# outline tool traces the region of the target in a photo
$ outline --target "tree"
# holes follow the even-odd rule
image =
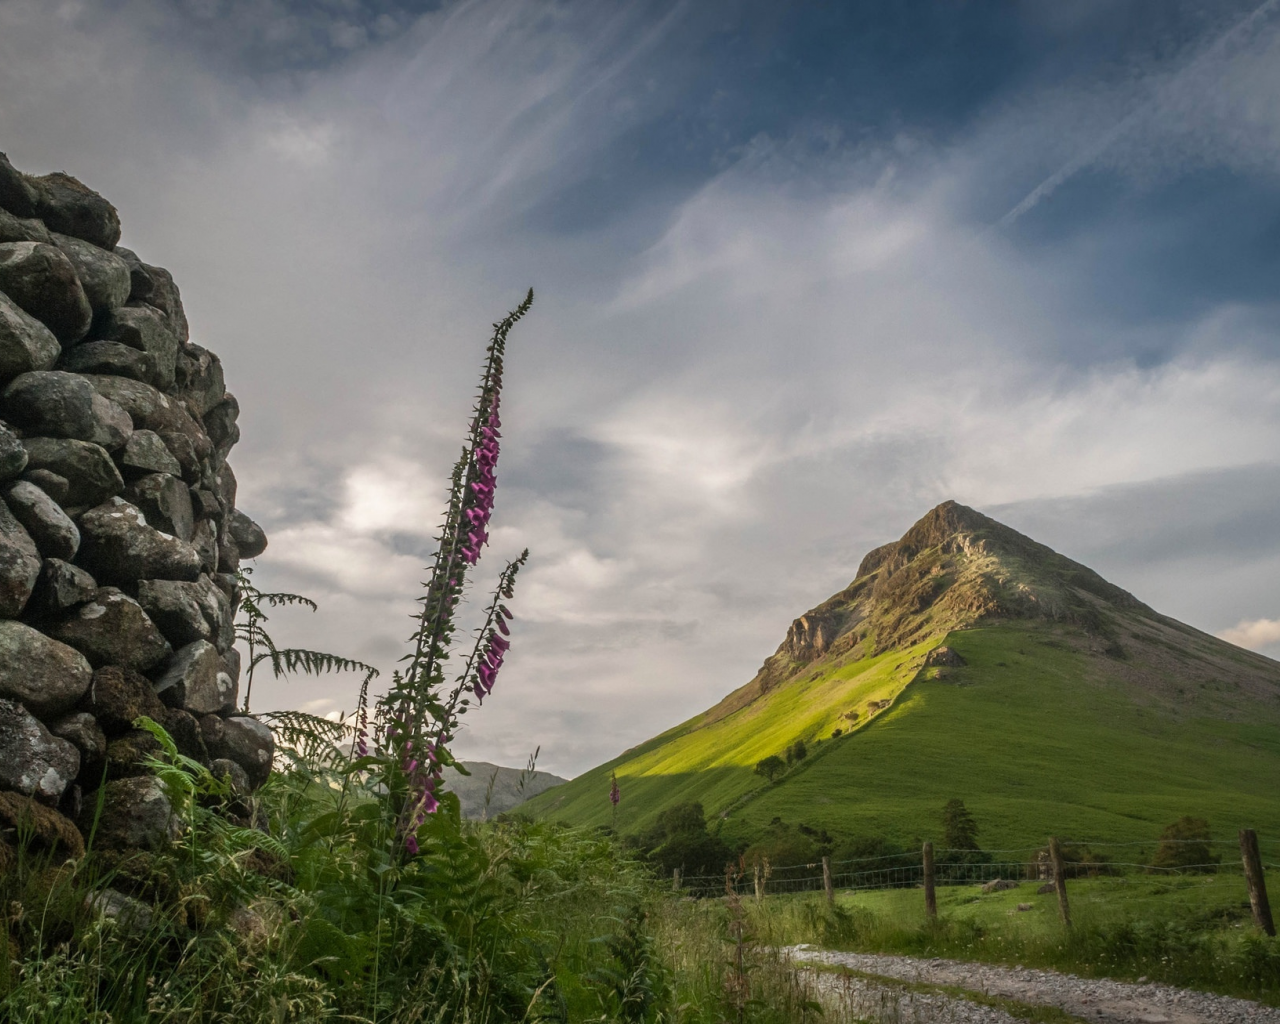
[[[978,828],[975,820],[966,807],[963,801],[957,798],[951,798],[943,808],[942,815],[944,834],[944,847],[953,850],[970,850],[975,851],[979,849],[977,842]]]
[[[807,749],[803,739],[798,739],[786,749],[786,763],[789,765],[803,760],[807,755]]]
[[[776,755],[771,755],[758,762],[755,767],[755,773],[765,777],[771,782],[786,769],[786,763]]]
[[[1175,869],[1195,868],[1208,871],[1214,871],[1221,857],[1211,852],[1211,833],[1209,824],[1206,819],[1189,816],[1183,816],[1162,830],[1159,844],[1151,866],[1156,868]]]

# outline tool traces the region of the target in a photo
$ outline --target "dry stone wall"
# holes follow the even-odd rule
[[[236,481],[226,456],[239,438],[237,401],[226,389],[220,358],[191,341],[177,286],[169,273],[120,246],[119,214],[108,201],[67,174],[25,175],[0,155],[0,838],[22,820],[47,840],[75,854],[98,816],[95,843],[107,847],[151,847],[171,836],[174,825],[165,796],[140,762],[159,745],[132,723],[143,714],[164,724],[181,752],[209,766],[246,793],[266,781],[274,751],[269,728],[237,711],[240,658],[233,645],[239,560],[260,554],[268,543],[262,530],[236,507]]]

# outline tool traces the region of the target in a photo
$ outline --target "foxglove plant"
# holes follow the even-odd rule
[[[488,540],[488,527],[493,510],[501,434],[500,407],[505,346],[510,329],[529,311],[534,296],[531,289],[522,303],[494,327],[466,444],[451,474],[448,505],[412,641],[414,648],[378,707],[385,743],[379,757],[384,783],[397,816],[397,833],[408,856],[418,854],[417,830],[439,807],[442,768],[455,763],[449,751],[460,717],[473,702],[480,703],[491,692],[508,648],[510,610],[501,601],[512,598],[515,577],[529,556],[527,550],[504,568],[463,668],[450,687],[444,667],[453,652],[456,617],[470,570],[476,565]]]

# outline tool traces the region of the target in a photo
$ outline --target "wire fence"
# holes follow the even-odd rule
[[[805,863],[774,865],[765,856],[746,857],[717,874],[673,875],[673,885],[686,895],[698,897],[722,895],[729,891],[744,895],[774,895],[824,891],[829,870],[831,889],[843,892],[920,888],[926,883],[923,850],[914,851],[828,861],[825,867],[821,858]],[[1240,845],[1231,841],[1160,840],[1143,843],[1062,843],[1064,879],[1109,877],[1185,879],[1244,874]],[[966,886],[1039,881],[1047,891],[1054,883],[1054,868],[1048,847],[985,851],[946,849],[934,850],[933,883],[937,886]],[[1262,867],[1267,871],[1280,871],[1280,843],[1260,841]]]

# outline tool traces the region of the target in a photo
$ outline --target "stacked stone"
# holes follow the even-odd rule
[[[219,357],[191,342],[177,287],[170,274],[119,246],[120,226],[116,208],[75,179],[60,172],[39,177],[22,174],[0,153],[0,831],[33,797],[47,832],[73,848],[102,805],[95,843],[120,847],[153,845],[173,828],[163,795],[140,761],[159,746],[132,722],[142,714],[163,723],[180,750],[247,792],[267,779],[273,755],[272,732],[253,717],[237,713],[239,656],[233,645],[239,559],[259,555],[268,543],[261,529],[235,507],[236,479],[225,459],[239,437],[237,400],[226,390]]]

